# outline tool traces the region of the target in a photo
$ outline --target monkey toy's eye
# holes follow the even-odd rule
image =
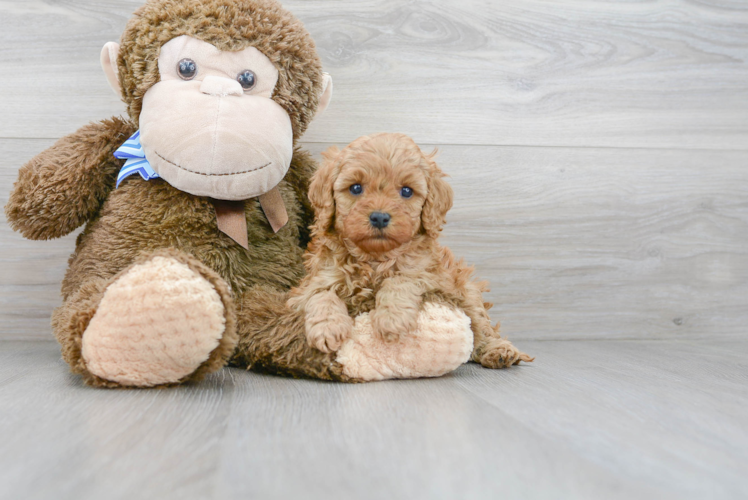
[[[355,195],[359,195],[363,192],[363,188],[361,184],[354,184],[350,186],[349,190],[351,194]]]
[[[241,85],[244,90],[250,90],[255,86],[257,78],[254,72],[250,70],[245,70],[237,76],[237,80]]]
[[[188,58],[184,58],[178,62],[178,66],[177,69],[180,77],[184,80],[190,80],[194,78],[197,72],[197,67],[196,63],[192,60]]]
[[[412,188],[405,186],[406,187],[402,187],[400,193],[403,198],[409,198],[413,196],[413,192]]]

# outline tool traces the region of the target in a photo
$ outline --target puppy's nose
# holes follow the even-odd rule
[[[369,217],[371,225],[376,228],[381,229],[385,228],[389,223],[391,218],[390,214],[386,213],[378,212],[372,212]]]

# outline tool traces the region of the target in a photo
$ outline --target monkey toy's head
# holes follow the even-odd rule
[[[332,85],[329,75],[324,74],[312,40],[303,25],[274,0],[149,0],[135,14],[122,36],[121,45],[110,41],[102,51],[102,64],[110,84],[127,105],[130,117],[140,129],[140,138],[146,158],[157,174],[176,188],[195,195],[227,200],[243,200],[266,193],[278,184],[289,168],[295,142],[303,133],[315,114],[321,112],[330,100]]]

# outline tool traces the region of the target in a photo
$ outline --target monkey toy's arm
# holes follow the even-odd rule
[[[12,228],[30,239],[41,240],[56,238],[66,235],[92,218],[115,185],[117,174],[123,162],[114,158],[113,153],[120,146],[135,132],[135,126],[130,122],[117,117],[97,123],[92,123],[61,139],[50,148],[39,154],[22,167],[5,209],[6,216]]]

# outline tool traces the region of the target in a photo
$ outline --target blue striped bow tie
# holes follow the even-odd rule
[[[114,152],[114,156],[119,159],[125,159],[127,160],[118,175],[116,186],[118,188],[121,182],[127,177],[138,172],[144,180],[149,180],[160,176],[155,172],[146,158],[143,148],[140,141],[140,131],[138,130],[135,134],[128,139],[123,145]]]

